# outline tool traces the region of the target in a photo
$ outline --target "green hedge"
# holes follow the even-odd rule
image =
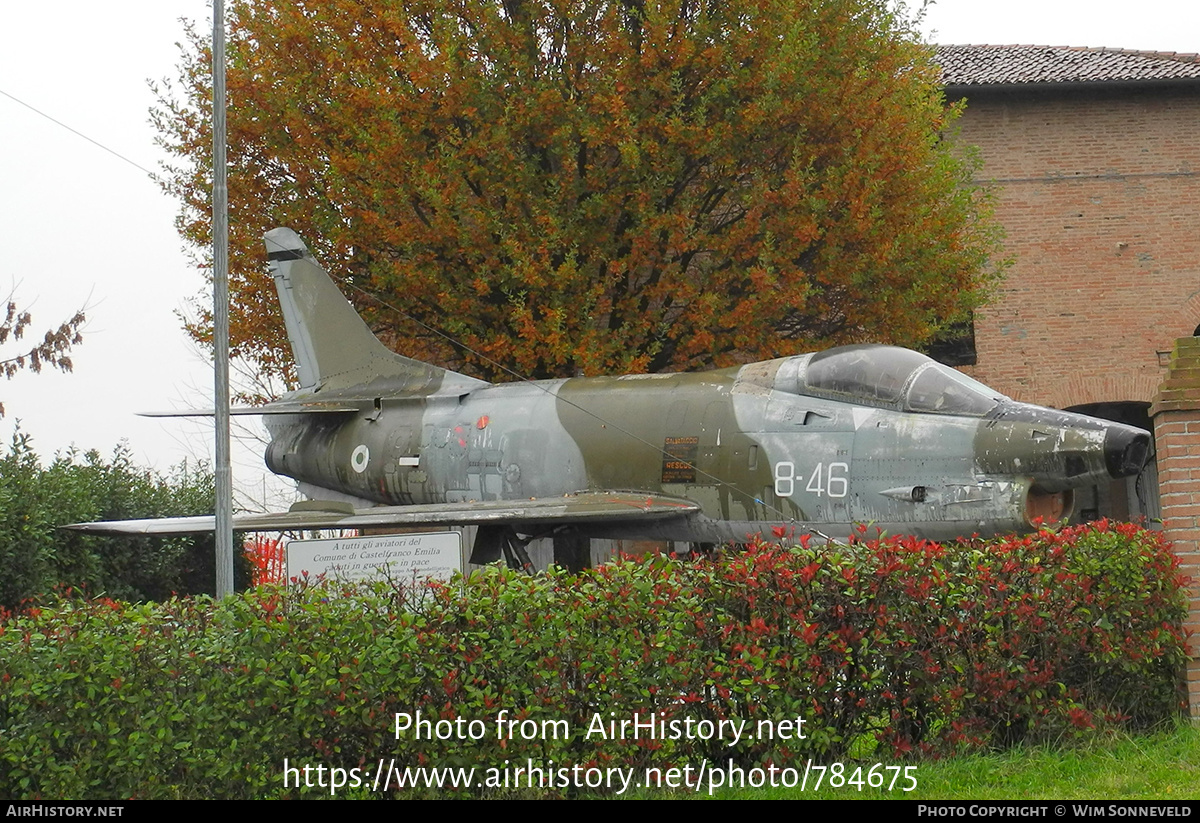
[[[167,476],[135,467],[125,446],[118,447],[110,460],[93,451],[60,453],[45,467],[32,448],[29,437],[18,430],[7,452],[0,455],[0,612],[23,605],[57,589],[71,588],[128,600],[161,600],[176,595],[214,592],[214,550],[212,536],[154,537],[147,536],[103,537],[62,530],[56,527],[73,522],[199,514],[212,511],[214,496],[213,476],[203,465],[190,471],[180,468]],[[241,560],[238,571],[242,586],[249,582],[248,564]]]
[[[338,584],[261,588],[215,604],[203,598],[137,606],[110,601],[60,601],[0,622],[0,795],[12,797],[247,797],[329,795],[329,788],[284,788],[284,764],[362,769],[365,777],[386,766],[485,769],[518,764],[636,768],[715,764],[798,766],[861,757],[866,763],[1055,739],[1096,726],[1145,726],[1178,714],[1185,650],[1179,625],[1186,613],[1176,561],[1156,532],[1104,523],[1000,541],[944,546],[910,539],[860,540],[848,547],[758,545],[714,563],[680,563],[661,558],[616,562],[573,578],[557,572],[532,577],[494,567],[449,584],[413,589],[384,585],[366,591]],[[718,738],[611,740],[585,733],[593,723],[626,720],[636,711],[668,723],[738,721],[803,721],[804,739]],[[396,713],[428,719],[478,721],[482,739],[415,739],[410,730],[396,735]],[[467,795],[565,795],[576,790],[561,786],[539,790],[475,786]],[[495,729],[500,712],[539,733],[502,739]],[[346,788],[339,795],[377,796],[383,792]],[[396,789],[388,795],[445,794]]]

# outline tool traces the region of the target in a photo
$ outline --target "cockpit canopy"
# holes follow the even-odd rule
[[[916,412],[976,416],[984,416],[1006,396],[920,353],[904,348],[880,345],[848,345],[794,358],[797,368],[795,374],[795,393]]]

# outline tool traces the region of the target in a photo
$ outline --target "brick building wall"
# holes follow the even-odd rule
[[[1006,250],[1014,262],[995,302],[977,315],[975,329],[978,365],[970,370],[976,378],[1020,400],[1056,407],[1118,401],[1150,402],[1158,389],[1173,341],[1200,326],[1200,88],[1156,86],[1117,87],[1083,91],[1075,87],[1033,91],[972,91],[961,124],[961,141],[977,146],[984,164],[976,179],[995,183],[998,216],[1007,233]]]
[[[1106,415],[1141,415],[1135,424],[1153,427],[1158,458],[1128,490],[1126,513],[1153,516],[1161,503],[1162,526],[1192,583],[1186,631],[1191,633],[1191,659],[1186,672],[1191,717],[1200,718],[1200,364],[1200,250],[1200,56],[1008,45],[939,47],[949,98],[968,100],[960,131],[963,144],[977,146],[984,165],[975,179],[994,183],[998,217],[1007,232],[1005,248],[1014,263],[994,302],[975,317],[976,366],[968,369],[978,379],[1020,400],[1060,408],[1081,406]],[[1120,486],[1093,489],[1089,515],[1122,514]]]
[[[1170,357],[1167,375],[1151,408],[1156,443],[1159,453],[1162,510],[1164,530],[1172,542],[1174,552],[1180,563],[1180,572],[1192,579],[1189,588],[1190,607],[1185,629],[1191,632],[1192,657],[1186,671],[1186,685],[1191,717],[1200,721],[1200,659],[1195,655],[1200,637],[1200,337],[1188,336],[1176,341]]]

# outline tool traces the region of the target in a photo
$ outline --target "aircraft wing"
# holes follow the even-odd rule
[[[700,511],[698,504],[686,499],[640,493],[588,492],[548,498],[377,507],[337,510],[314,508],[325,504],[315,501],[299,504],[290,512],[234,515],[234,531],[339,530],[393,526],[510,525],[523,527],[562,524],[598,524],[684,517]],[[180,534],[212,532],[215,528],[215,516],[200,516],[69,524],[63,528],[98,534]]]
[[[356,413],[369,406],[370,401],[356,403],[341,401],[322,402],[310,401],[278,401],[264,406],[239,406],[231,407],[229,413],[233,416],[334,413]],[[168,410],[137,412],[138,416],[147,417],[215,417],[215,410],[210,408],[200,409]]]

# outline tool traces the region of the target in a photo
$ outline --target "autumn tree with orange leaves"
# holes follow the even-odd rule
[[[234,350],[269,373],[283,374],[290,356],[265,264],[261,233],[279,224],[299,231],[383,339],[402,353],[492,379],[512,379],[497,364],[527,377],[694,369],[779,356],[840,343],[872,340],[918,346],[980,305],[996,281],[997,231],[984,195],[971,182],[973,167],[944,137],[959,112],[945,104],[930,49],[920,43],[910,18],[879,0],[236,0],[228,11],[228,54],[232,328]],[[164,145],[178,157],[163,182],[182,201],[181,232],[201,249],[210,243],[209,47],[206,38],[192,31],[177,80],[162,87],[155,117]],[[190,328],[202,340],[211,329],[202,315]],[[479,354],[452,345],[429,329],[451,336]]]

